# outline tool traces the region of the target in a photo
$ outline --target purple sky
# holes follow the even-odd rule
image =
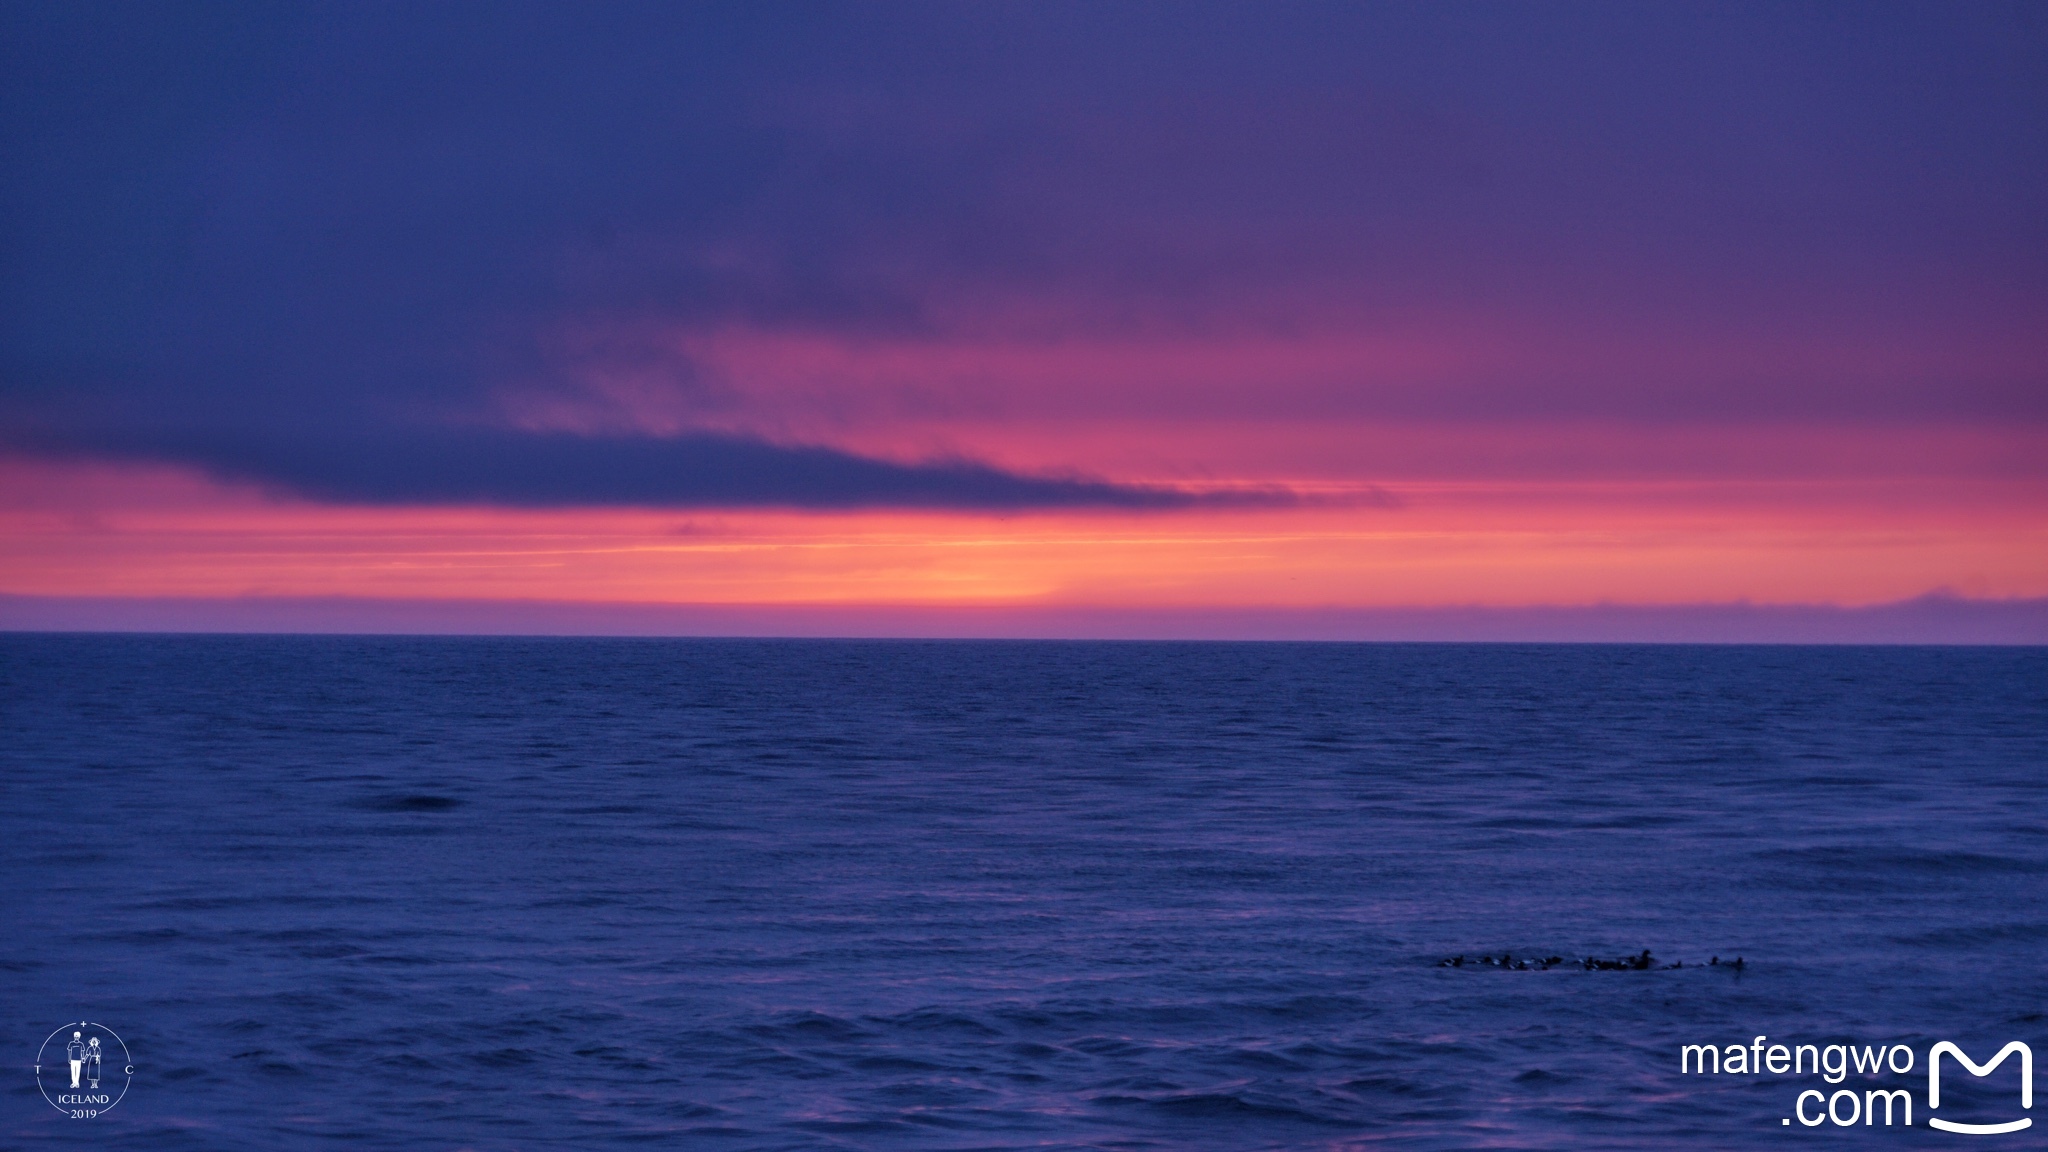
[[[251,524],[247,494],[303,513],[301,530],[262,519],[266,557],[362,508],[402,518],[435,509],[827,515],[864,540],[905,531],[899,514],[945,513],[931,557],[1028,515],[1121,517],[1115,539],[1405,532],[1408,540],[1491,532],[1486,561],[1442,586],[1485,603],[1900,600],[1943,586],[1994,599],[2048,595],[2048,566],[2025,557],[2048,528],[2048,27],[2039,4],[188,4],[5,4],[0,23],[0,474],[16,478],[0,515],[38,541],[0,556],[0,593],[162,596],[488,596],[569,601],[715,595],[678,568],[671,583],[463,576],[437,588],[381,586],[377,561],[332,589],[216,548],[206,578],[164,576],[208,536],[191,527],[110,528],[180,484],[215,484],[216,521]],[[1103,550],[1096,569],[1036,552],[996,598],[1140,604],[1143,573],[1231,563],[1244,549],[1220,542],[1196,562]],[[1351,579],[1373,556],[1330,545],[1313,580],[1318,604],[1407,603],[1438,585]],[[1629,576],[1541,579],[1549,540],[1627,537]],[[1301,603],[1291,560],[1200,593],[1235,605]],[[919,571],[871,594],[916,603],[966,580]],[[35,495],[98,485],[79,476],[130,478],[98,506]],[[826,600],[853,598],[864,575],[827,588],[811,551],[798,582]],[[1690,519],[1657,520],[1661,484],[1693,485]],[[1578,487],[1643,484],[1590,510]],[[1516,501],[1541,509],[1519,545],[1507,512]],[[782,523],[728,519],[739,540]]]

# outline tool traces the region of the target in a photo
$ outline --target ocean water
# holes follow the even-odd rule
[[[1679,1073],[1682,1044],[1786,1043],[1962,1044],[1978,1058],[2017,1038],[2048,1060],[2048,651],[2022,649],[112,637],[0,636],[0,1021],[0,1146],[180,1149],[1197,1149],[2040,1146],[2043,1129],[1990,1141],[1903,1127],[1786,1124],[1806,1077]],[[91,1120],[51,1108],[31,1071],[46,1034],[82,1019],[117,1031],[136,1069],[118,1106]],[[2013,1111],[2012,1065],[1944,1088],[1944,1115]],[[1654,969],[1587,972],[1582,960],[1646,950]],[[1524,972],[1477,962],[1503,953],[1571,961]],[[1884,1086],[1924,1089],[1924,1065]]]

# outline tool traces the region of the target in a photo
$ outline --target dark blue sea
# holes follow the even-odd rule
[[[2015,1039],[2048,1061],[2048,650],[2021,649],[1,636],[0,1146],[172,1150],[1729,1148],[1774,1146],[2042,1147],[2048,1102],[2019,1111],[2015,1060],[1980,1082],[1950,1067],[1940,1114],[1925,1108],[1928,1046],[1947,1038],[1980,1060]],[[1683,1044],[1748,1045],[1759,1035],[1790,1044],[1906,1046],[1910,1075],[1680,1073]],[[75,1021],[102,1024],[126,1044],[125,1096],[98,1117],[73,1119],[44,1094],[64,1073],[38,1045]],[[1791,1122],[1800,1091],[1911,1088],[1914,1126]],[[1996,1139],[1934,1132],[1926,1121],[2038,1115],[2034,1130]],[[1586,970],[1648,949],[1651,967]]]

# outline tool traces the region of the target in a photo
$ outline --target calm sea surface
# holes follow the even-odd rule
[[[1927,1130],[1783,1126],[1810,1077],[1678,1074],[1682,1043],[1909,1044],[1923,1063],[1892,1085],[1923,1093],[1926,1046],[1947,1037],[1983,1056],[2016,1038],[2048,1062],[2048,651],[1974,649],[696,641],[0,636],[0,1048],[0,1146],[168,1149],[1142,1149],[2039,1146],[2043,1133],[1976,1141]],[[30,1067],[50,1031],[82,1019],[116,1029],[137,1065],[127,1097],[104,1117],[73,1121],[45,1103]],[[1477,957],[1618,956],[1647,950],[1678,969],[1503,971]]]

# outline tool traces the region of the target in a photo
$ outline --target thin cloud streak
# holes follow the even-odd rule
[[[1092,508],[1139,511],[1209,507],[1264,507],[1347,502],[1389,507],[1392,498],[1372,490],[1357,496],[1301,496],[1281,486],[1195,488],[1152,484],[1123,484],[1082,476],[1021,474],[963,458],[901,463],[818,446],[781,445],[744,437],[700,434],[661,438],[468,429],[432,430],[351,438],[176,436],[113,438],[73,449],[77,455],[145,459],[194,466],[220,480],[251,483],[318,502],[371,505],[480,505],[522,508],[605,506],[672,508],[935,509],[990,512]]]

